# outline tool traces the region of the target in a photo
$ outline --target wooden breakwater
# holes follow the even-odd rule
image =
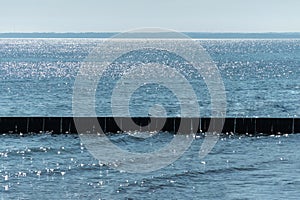
[[[125,131],[166,131],[174,133],[180,132],[187,133],[194,133],[207,132],[210,126],[210,131],[214,131],[214,125],[222,123],[224,125],[221,132],[218,128],[218,132],[226,133],[247,134],[257,134],[261,133],[266,134],[281,134],[300,133],[300,118],[224,118],[181,118],[177,117],[161,118],[137,117],[133,118],[119,117],[99,117],[95,118],[91,117],[22,117],[0,117],[0,133],[32,133],[49,132],[57,134],[64,133],[97,132],[97,123],[105,133],[117,133]],[[80,124],[80,128],[76,128],[75,124]],[[134,127],[131,123],[132,119],[134,123]]]

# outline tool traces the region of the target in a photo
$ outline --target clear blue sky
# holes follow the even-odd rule
[[[300,0],[105,0],[107,1],[99,0],[0,0],[0,32],[93,32],[124,31],[137,28],[146,27],[157,27],[173,29],[179,31],[216,32],[300,32]]]

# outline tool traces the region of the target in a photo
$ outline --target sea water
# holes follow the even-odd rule
[[[37,135],[27,135],[23,137],[18,135],[0,135],[0,199],[7,199],[129,199],[257,199],[299,199],[300,183],[300,162],[299,145],[300,135],[266,136],[251,137],[247,136],[225,136],[221,137],[211,153],[203,159],[198,158],[198,152],[204,138],[195,139],[191,146],[182,157],[167,167],[148,173],[129,173],[112,168],[94,158],[82,143],[78,135],[61,135],[39,134]],[[149,145],[149,139],[135,139],[126,134],[111,135],[110,139],[114,141],[116,145],[129,147],[133,151],[152,151],[156,147],[160,147],[162,143],[168,143],[172,135],[168,133],[159,133],[159,140],[152,139],[152,145]],[[143,165],[141,161],[137,166]]]
[[[15,135],[1,132],[0,139],[0,199],[7,199],[151,199],[279,199],[283,198],[296,199],[300,196],[300,188],[299,135],[264,136],[228,135],[221,136],[212,151],[205,158],[199,158],[199,150],[205,137],[195,137],[190,147],[181,158],[164,168],[148,173],[129,173],[112,168],[107,163],[96,160],[77,134],[53,135],[48,133]],[[300,85],[299,81],[300,71],[300,39],[219,39],[217,40],[200,40],[201,45],[209,54],[219,70],[226,90],[227,111],[226,115],[230,117],[297,117],[300,113]],[[74,82],[82,62],[102,39],[0,39],[0,116],[72,116],[72,99]],[[150,106],[157,103],[164,105],[168,116],[178,116],[180,108],[176,96],[169,91],[157,85],[142,87],[134,93],[129,108],[132,116],[144,116],[148,114]],[[116,145],[132,152],[152,152],[162,147],[172,140],[174,134],[159,132],[155,137],[137,138],[127,134],[108,135],[109,139]],[[209,93],[203,84],[199,83],[200,87],[195,87],[202,116],[210,116]],[[102,87],[103,95],[97,95],[96,114],[100,116],[111,116],[109,108],[111,99],[107,98],[110,94]],[[111,79],[106,79],[109,86]],[[190,83],[198,85],[191,79]],[[141,160],[137,167],[143,164]]]
[[[201,40],[200,43],[217,66],[222,78],[225,87],[227,107],[226,116],[233,117],[292,117],[300,115],[300,85],[299,81],[300,71],[300,39],[240,39],[220,40]],[[0,39],[0,116],[72,116],[72,99],[74,82],[82,63],[97,45],[101,44],[102,39]],[[180,115],[179,109],[180,103],[176,100],[176,96],[167,89],[154,85],[140,87],[132,96],[129,107],[131,116],[147,116],[150,106],[156,104],[161,104],[166,107],[167,116],[176,116]],[[113,82],[112,78],[117,74],[112,69],[111,73],[107,73],[99,84],[96,96],[95,110],[98,116],[111,116],[111,94]],[[200,107],[201,116],[210,116],[210,96],[204,81],[197,82],[192,76],[188,81],[193,87],[198,98],[197,100]],[[171,63],[173,57],[161,57]],[[180,88],[181,92],[185,92],[185,88]]]

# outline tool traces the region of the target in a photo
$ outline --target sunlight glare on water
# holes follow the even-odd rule
[[[0,135],[0,158],[0,199],[20,199],[50,197],[56,199],[77,199],[88,198],[92,199],[123,198],[167,198],[171,196],[178,198],[199,198],[212,199],[219,198],[223,199],[246,198],[264,199],[270,197],[282,198],[286,197],[290,198],[298,198],[300,184],[298,143],[300,135],[266,136],[249,137],[245,136],[222,136],[213,150],[203,161],[197,157],[203,138],[201,137],[195,140],[189,150],[176,162],[158,171],[144,174],[133,174],[115,170],[96,160],[92,156],[81,144],[79,136],[74,134],[63,135],[39,134],[22,136],[16,135]],[[117,145],[134,152],[145,152],[154,151],[173,137],[171,133],[158,133],[159,137],[149,138],[135,138],[126,134],[112,135],[108,137]],[[62,153],[57,154],[58,150]]]

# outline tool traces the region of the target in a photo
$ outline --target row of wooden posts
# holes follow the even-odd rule
[[[64,133],[75,133],[94,132],[117,133],[129,131],[165,131],[173,133],[181,132],[182,133],[197,133],[211,131],[226,133],[247,134],[259,134],[257,133],[269,134],[300,133],[300,118],[222,118],[181,118],[177,117],[161,118],[137,117],[133,118],[119,117],[99,117],[95,118],[91,117],[12,117],[0,117],[0,133],[32,133],[49,132],[57,134]]]

